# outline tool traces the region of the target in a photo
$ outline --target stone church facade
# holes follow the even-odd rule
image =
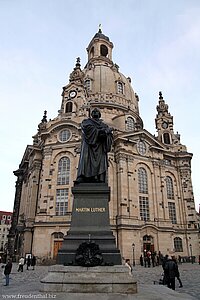
[[[69,78],[69,83],[63,87],[61,106],[57,116],[52,120],[47,121],[47,115],[46,110],[41,122],[38,126],[37,134],[33,137],[33,144],[27,146],[18,170],[13,173],[17,176],[13,220],[9,236],[9,249],[10,255],[25,255],[33,252],[40,260],[55,259],[62,242],[63,237],[69,229],[73,200],[71,190],[76,176],[81,144],[81,132],[80,125],[83,119],[88,117],[92,108],[100,108],[102,120],[114,129],[114,143],[109,154],[109,167],[107,177],[111,192],[109,206],[111,227],[116,238],[116,242],[124,258],[130,258],[133,263],[139,263],[139,256],[148,250],[180,256],[199,256],[199,228],[195,207],[191,177],[191,164],[192,154],[187,152],[186,146],[181,144],[180,135],[174,132],[173,119],[160,91],[158,100],[156,122],[157,136],[153,135],[144,128],[139,112],[139,98],[131,86],[131,79],[126,77],[119,71],[119,67],[112,60],[113,42],[99,30],[92,39],[87,49],[88,59],[86,65],[82,70],[79,57]]]

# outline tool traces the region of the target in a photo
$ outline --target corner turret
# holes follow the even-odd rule
[[[161,90],[159,93],[159,103],[157,106],[157,113],[155,121],[156,127],[158,134],[158,135],[157,139],[163,143],[169,146],[174,148],[175,151],[187,151],[186,147],[180,143],[180,135],[177,131],[176,135],[174,132],[173,123],[173,115],[172,117],[168,110],[168,105],[166,104],[164,99],[163,98]]]

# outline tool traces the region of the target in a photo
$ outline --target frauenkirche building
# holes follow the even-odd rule
[[[33,144],[27,146],[18,169],[14,173],[17,177],[12,227],[9,236],[9,247],[10,255],[25,255],[30,252],[42,260],[55,259],[62,243],[63,237],[69,229],[73,200],[71,191],[76,177],[81,145],[81,132],[80,125],[83,119],[87,118],[92,108],[100,108],[101,116],[105,123],[114,128],[114,143],[109,154],[109,167],[107,177],[111,192],[109,205],[110,213],[110,224],[123,258],[130,258],[132,262],[139,263],[139,256],[147,250],[182,256],[199,255],[199,231],[191,178],[191,164],[192,154],[187,152],[186,146],[181,144],[180,135],[174,132],[172,117],[160,91],[159,96],[155,121],[157,132],[156,136],[144,129],[138,106],[139,98],[131,86],[131,79],[120,72],[118,66],[112,60],[113,43],[99,30],[92,39],[87,49],[88,59],[86,66],[82,69],[79,57],[69,79],[69,83],[63,87],[61,105],[57,116],[52,120],[47,121],[46,111],[38,128],[38,132],[33,137]]]

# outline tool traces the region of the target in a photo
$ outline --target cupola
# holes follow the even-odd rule
[[[113,43],[111,42],[110,41],[108,37],[103,34],[101,28],[99,28],[99,31],[95,34],[90,43],[87,49],[88,55],[88,61],[89,61],[93,58],[106,58],[112,61],[112,55]]]

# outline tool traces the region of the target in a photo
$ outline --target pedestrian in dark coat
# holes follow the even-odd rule
[[[165,268],[165,265],[168,259],[168,255],[165,255],[165,256],[162,261],[162,267],[164,272],[163,281],[163,285],[166,285],[167,283],[167,276]]]
[[[178,268],[176,263],[173,261],[171,257],[168,257],[168,259],[166,263],[165,264],[164,268],[166,276],[167,284],[168,288],[170,288],[174,290],[175,290],[175,279],[177,272]]]
[[[6,265],[5,264],[4,274],[6,278],[6,282],[5,286],[8,286],[9,284],[9,278],[10,280],[9,276],[11,272],[12,268],[12,263],[11,259],[8,259],[8,261]]]
[[[156,252],[153,252],[151,256],[152,263],[152,267],[155,267],[155,264]]]
[[[36,258],[33,254],[31,261],[31,262],[32,269],[33,271],[36,264]]]
[[[144,267],[147,267],[147,260],[148,262],[147,256],[144,256]]]
[[[141,254],[140,259],[140,265],[143,266],[143,256]]]
[[[147,259],[148,267],[152,266],[151,265],[151,251],[148,251],[147,254]]]
[[[172,257],[173,261],[175,262],[177,266],[176,275],[175,275],[177,279],[179,282],[179,288],[182,288],[183,287],[182,282],[180,277],[179,268],[178,270],[178,265],[177,261],[175,257]]]
[[[30,254],[26,260],[27,268],[27,269],[28,271],[31,264],[31,257]]]

